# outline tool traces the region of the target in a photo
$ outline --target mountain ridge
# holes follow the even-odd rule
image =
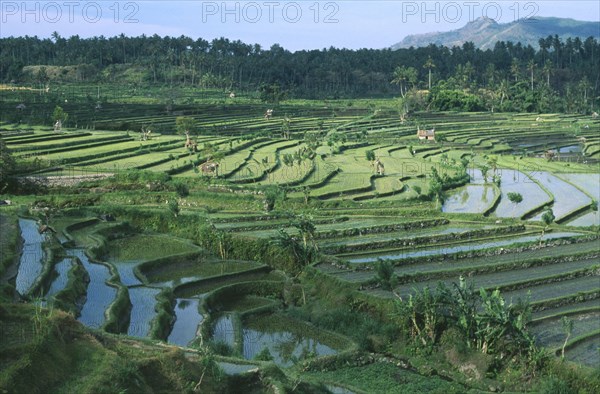
[[[521,42],[523,46],[530,45],[536,49],[539,49],[539,39],[557,35],[563,40],[569,37],[573,38],[578,37],[585,39],[590,36],[600,40],[600,22],[580,21],[568,18],[548,17],[538,17],[518,20],[513,22],[501,24],[490,18],[483,16],[469,22],[461,28],[445,32],[433,32],[406,36],[403,40],[391,46],[393,50],[412,47],[424,47],[432,44],[450,47],[455,46],[461,46],[466,42],[473,42],[476,47],[483,49],[492,49],[497,41]]]

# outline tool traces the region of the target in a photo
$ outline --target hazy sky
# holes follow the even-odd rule
[[[354,1],[350,0],[334,1],[278,1],[274,0],[256,1],[76,1],[68,0],[46,1],[12,1],[0,0],[0,37],[34,35],[47,38],[56,30],[63,38],[77,34],[82,37],[100,36],[155,34],[175,36],[183,35],[210,40],[223,37],[251,44],[258,43],[266,49],[276,42],[288,50],[317,49],[332,47],[357,49],[388,47],[410,34],[458,29],[471,20],[484,15],[502,24],[526,17],[551,16],[598,22],[600,27],[600,2],[596,1],[409,1]]]

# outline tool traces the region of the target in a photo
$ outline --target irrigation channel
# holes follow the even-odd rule
[[[110,311],[118,295],[119,287],[126,287],[131,305],[127,335],[143,338],[149,337],[153,319],[157,316],[157,295],[165,289],[191,284],[193,289],[176,296],[174,310],[175,320],[166,338],[168,343],[184,347],[192,345],[202,331],[202,323],[212,316],[202,308],[203,299],[218,286],[213,283],[203,290],[201,276],[193,275],[173,279],[142,282],[135,274],[135,268],[145,261],[139,260],[120,260],[110,257],[104,262],[93,260],[82,246],[70,247],[67,238],[59,236],[65,257],[53,266],[55,273],[42,302],[48,305],[54,295],[58,294],[68,286],[69,271],[79,264],[84,268],[89,277],[86,296],[81,299],[76,318],[86,326],[96,329],[105,329]],[[347,345],[340,346],[339,338],[323,337],[305,327],[303,322],[296,321],[281,325],[282,318],[264,314],[257,318],[251,315],[243,320],[239,318],[239,310],[234,308],[229,312],[217,313],[210,324],[211,340],[216,343],[224,343],[236,350],[248,361],[267,350],[276,364],[287,368],[305,357],[335,354]],[[44,242],[50,237],[39,233],[36,221],[29,219],[18,219],[24,244],[17,276],[18,290],[21,295],[30,295],[45,266]],[[243,272],[228,281],[251,279],[271,278],[270,273],[260,272],[265,267],[254,264],[253,273],[247,274]],[[252,364],[222,363],[226,373],[240,373],[256,367]],[[259,297],[244,299],[240,304],[266,305],[275,301]],[[238,306],[243,312],[245,306]]]

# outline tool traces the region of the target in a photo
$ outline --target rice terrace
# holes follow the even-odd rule
[[[178,42],[158,39],[177,56],[156,64],[132,48],[129,60],[70,65],[38,53],[19,69],[0,68],[0,136],[2,159],[0,183],[0,274],[2,278],[0,313],[0,388],[6,393],[141,392],[463,393],[498,392],[587,393],[600,392],[600,133],[598,73],[600,47],[594,38],[569,60],[559,41],[560,59],[547,48],[518,47],[488,80],[485,56],[504,56],[507,46],[485,51],[464,46],[447,59],[443,46],[373,52],[394,66],[369,77],[350,72],[360,86],[326,73],[292,83],[266,66],[258,76],[263,59],[279,56],[289,73],[303,73],[293,54],[277,47],[253,53],[241,61],[234,52],[239,42],[212,42],[233,50],[206,50],[197,71]],[[359,51],[315,51],[334,65],[343,56],[365,56]],[[66,53],[60,36],[46,43],[49,52]],[[581,75],[568,69],[578,66],[591,76],[581,92]],[[134,48],[136,39],[117,37],[111,39]],[[3,48],[26,38],[4,38]],[[544,72],[547,58],[554,71]]]

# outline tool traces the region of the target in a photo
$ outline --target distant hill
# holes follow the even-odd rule
[[[415,47],[424,47],[432,44],[450,47],[459,46],[466,42],[471,41],[478,47],[482,49],[493,48],[497,41],[521,42],[524,46],[530,44],[534,48],[539,49],[538,39],[557,34],[563,41],[568,37],[579,37],[583,40],[590,36],[600,39],[600,22],[589,22],[563,18],[547,17],[541,17],[526,19],[521,19],[510,23],[500,24],[492,19],[485,17],[480,17],[459,29],[446,32],[434,32],[407,36],[400,42],[392,45],[392,49]]]

